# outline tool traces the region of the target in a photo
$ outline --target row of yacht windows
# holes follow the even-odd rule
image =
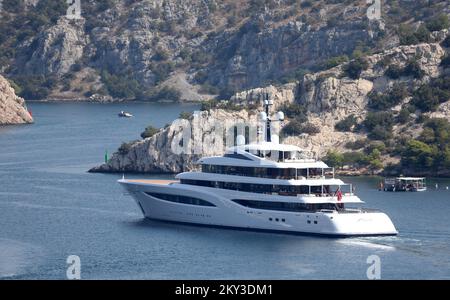
[[[336,204],[326,203],[315,204],[295,203],[282,202],[266,201],[252,200],[238,199],[233,199],[232,201],[240,205],[250,208],[257,209],[278,211],[301,212],[312,212],[317,211],[323,209],[334,210],[338,210],[342,207],[338,207]],[[193,197],[156,193],[144,192],[148,195],[162,200],[172,202],[200,206],[204,206],[215,207],[215,205],[207,201]]]
[[[201,206],[210,206],[214,207],[215,205],[205,200],[192,197],[177,195],[166,194],[145,192],[147,195],[163,200],[171,202]]]
[[[269,210],[285,211],[296,212],[309,212],[323,209],[336,210],[339,208],[334,204],[328,203],[314,204],[296,203],[265,201],[250,200],[234,199],[232,201],[246,207],[258,209]]]
[[[227,166],[215,165],[202,165],[202,172],[207,173],[211,173],[242,176],[255,177],[278,179],[290,179],[313,178],[319,178],[323,176],[328,177],[333,177],[333,173],[331,168],[326,169],[318,168],[301,169],[287,168],[275,168],[253,167]]]
[[[301,159],[308,158],[301,154],[297,151],[263,151],[259,150],[253,151],[247,149],[244,151],[251,153],[256,156],[267,159],[279,162],[282,162],[286,160]]]
[[[329,186],[308,186],[302,185],[298,186],[288,185],[279,185],[257,184],[230,182],[211,181],[203,180],[191,180],[181,179],[180,183],[184,184],[208,187],[216,188],[233,190],[245,192],[257,193],[270,194],[277,193],[281,195],[290,196],[295,196],[299,194],[307,194],[326,195],[330,196],[334,195],[336,191]]]

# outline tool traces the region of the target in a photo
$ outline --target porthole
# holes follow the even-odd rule
[[[308,222],[306,223],[311,224],[311,221],[309,220],[306,221]]]
[[[277,218],[274,220],[277,222],[279,222],[279,219]]]
[[[272,221],[274,219],[270,218],[269,217],[269,221]]]
[[[314,224],[318,224],[318,222],[316,221],[314,221]]]
[[[285,219],[283,217],[282,222],[285,222]]]

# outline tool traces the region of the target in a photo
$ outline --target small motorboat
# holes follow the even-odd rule
[[[117,115],[120,117],[130,118],[134,116],[131,114],[131,113],[123,111],[122,111]]]

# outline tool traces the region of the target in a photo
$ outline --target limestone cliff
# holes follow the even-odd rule
[[[345,150],[345,143],[367,137],[365,132],[340,132],[335,130],[335,124],[352,114],[362,121],[368,110],[368,93],[375,91],[385,92],[396,83],[401,82],[413,88],[445,72],[440,63],[446,51],[437,43],[398,47],[366,57],[368,64],[367,69],[362,72],[359,79],[348,78],[343,71],[346,63],[326,71],[306,75],[300,82],[254,89],[237,93],[229,101],[244,108],[251,106],[261,109],[262,98],[267,94],[275,101],[275,110],[284,104],[297,103],[306,108],[308,121],[320,128],[320,133],[314,135],[306,133],[285,138],[283,142],[297,145],[302,148],[313,151],[320,158],[329,150]],[[194,118],[190,121],[184,120],[192,130],[191,148],[201,145],[207,145],[200,149],[201,155],[175,154],[172,149],[173,143],[179,143],[183,132],[179,123],[168,126],[151,138],[133,144],[127,153],[116,152],[108,163],[93,169],[98,172],[119,172],[123,171],[160,173],[165,172],[173,173],[192,169],[196,160],[201,156],[219,155],[224,153],[223,143],[206,143],[213,137],[217,141],[215,122],[230,123],[247,121],[252,124],[257,124],[256,110],[248,112],[245,108],[239,111],[227,111],[223,109],[213,109],[199,114],[200,118]],[[424,74],[420,79],[405,75],[395,79],[388,78],[385,73],[391,63],[403,68],[414,57]],[[407,133],[413,136],[418,134],[421,125],[398,125],[393,129],[397,132]],[[450,101],[441,104],[438,110],[429,115],[450,118],[449,109]],[[392,108],[395,115],[400,110],[401,106]],[[403,105],[407,104],[410,99],[405,99]],[[200,123],[195,121],[201,119]]]
[[[161,130],[153,136],[142,141],[136,142],[131,145],[127,151],[119,151],[114,154],[107,163],[95,168],[91,169],[91,172],[134,172],[157,173],[176,173],[184,171],[191,170],[195,167],[194,163],[201,157],[219,155],[223,154],[227,143],[223,141],[223,130],[227,128],[230,129],[234,124],[248,122],[252,124],[256,124],[256,113],[244,110],[237,112],[230,112],[220,109],[216,109],[209,111],[197,112],[190,120],[179,120]],[[190,141],[183,147],[178,146],[183,143],[183,138]],[[187,132],[190,138],[185,138]]]
[[[15,94],[14,90],[9,83],[4,77],[0,76],[0,125],[32,123],[33,119],[30,114],[25,107],[25,100],[19,97]]]
[[[450,14],[449,1],[383,1],[381,19],[367,16],[371,5],[367,0],[350,1],[250,0],[147,0],[81,1],[81,19],[70,20],[65,16],[66,10],[62,1],[30,0],[9,1],[1,13],[0,22],[4,32],[0,37],[0,72],[26,85],[30,80],[39,82],[30,90],[46,88],[51,93],[30,93],[29,97],[59,99],[88,98],[93,94],[118,98],[138,98],[166,86],[179,90],[181,100],[203,100],[219,94],[224,100],[235,92],[276,83],[301,80],[299,75],[306,71],[318,72],[330,59],[345,55],[350,57],[356,52],[373,53],[398,46],[402,41],[399,25],[408,25],[413,32],[422,24],[435,20],[439,14]],[[117,77],[110,81],[105,72]],[[429,42],[435,37],[430,34]],[[103,85],[97,85],[100,78]],[[436,27],[429,26],[434,32]]]

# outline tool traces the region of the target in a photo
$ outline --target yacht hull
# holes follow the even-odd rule
[[[121,180],[119,181],[133,197],[145,217],[150,219],[180,223],[229,228],[273,232],[341,237],[362,236],[396,235],[397,231],[388,216],[381,212],[364,212],[360,211],[346,212],[295,212],[249,208],[232,201],[234,199],[241,199],[269,201],[279,201],[271,195],[248,193],[236,191],[181,184],[157,184],[141,183],[130,180]],[[205,201],[212,206],[186,204],[168,201],[156,196],[161,194],[168,195],[180,195]]]

